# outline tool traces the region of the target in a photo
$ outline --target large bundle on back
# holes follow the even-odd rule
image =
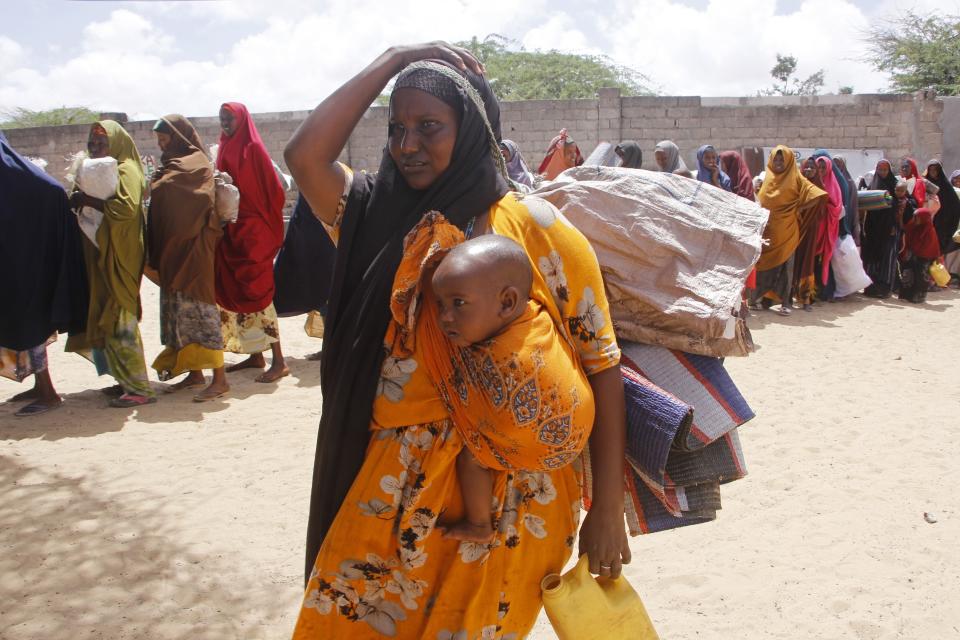
[[[619,338],[709,356],[747,355],[753,349],[747,328],[738,314],[744,284],[760,255],[762,232],[769,213],[756,203],[704,183],[671,174],[641,170],[584,166],[565,171],[557,180],[541,187],[534,194],[551,202],[587,237],[596,251],[608,291],[611,313]]]

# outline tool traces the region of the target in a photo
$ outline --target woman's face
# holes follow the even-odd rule
[[[960,175],[958,175],[951,180],[951,183],[953,187],[960,188]]]
[[[828,171],[827,167],[825,162],[821,161],[817,161],[817,169],[821,178],[826,178]]]
[[[577,146],[573,143],[568,143],[570,144],[565,144],[563,152],[564,160],[567,166],[570,167],[576,166],[577,156]]]
[[[505,145],[501,144],[500,149],[502,155],[505,161],[509,163],[512,158],[510,152],[509,148]]]
[[[808,159],[801,165],[801,171],[804,176],[809,180],[813,180],[817,174],[815,163]]]
[[[929,176],[931,180],[935,180],[939,179],[940,170],[940,166],[934,163],[929,165],[927,171]]]
[[[224,134],[229,137],[232,137],[236,131],[236,118],[232,111],[223,106],[219,112],[219,117],[221,129]]]
[[[411,188],[418,190],[426,189],[434,183],[450,165],[459,127],[459,119],[455,110],[441,100],[423,91],[411,88],[402,88],[393,92],[390,109],[388,149],[390,154],[401,174]]]
[[[908,161],[905,160],[901,162],[900,168],[900,172],[901,176],[906,177],[911,177],[912,171],[912,167]]]
[[[878,164],[876,171],[876,175],[882,179],[886,179],[890,174],[891,169],[889,165],[885,162]]]
[[[773,158],[772,165],[772,170],[776,173],[782,173],[785,169],[785,161],[782,151],[777,151]]]
[[[171,135],[167,133],[160,131],[155,132],[157,139],[158,145],[163,153],[166,151],[171,141]]]
[[[107,156],[109,152],[109,140],[106,134],[96,128],[92,128],[89,135],[87,145],[88,153],[91,158],[102,158]]]
[[[703,161],[704,167],[712,172],[717,166],[717,154],[715,150],[710,149],[705,152],[703,156]]]
[[[655,160],[658,167],[662,170],[666,170],[667,164],[667,154],[664,150],[660,149],[656,149],[654,153]]]

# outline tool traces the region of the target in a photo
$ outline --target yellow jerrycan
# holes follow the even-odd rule
[[[623,575],[615,580],[603,577],[595,577],[589,573],[588,556],[583,554],[575,567],[562,576],[552,573],[542,580],[541,585],[544,608],[559,640],[660,640],[639,596]]]

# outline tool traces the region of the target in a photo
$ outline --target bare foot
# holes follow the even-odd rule
[[[472,523],[466,520],[463,520],[444,528],[444,537],[464,541],[482,543],[490,542],[493,538],[495,533],[490,522],[484,523]]]
[[[284,363],[277,367],[277,364],[273,364],[269,369],[255,379],[256,382],[263,383],[269,383],[274,382],[286,376],[290,375],[290,370]]]
[[[199,371],[195,372],[191,371],[188,376],[179,382],[168,386],[168,388],[171,392],[202,387],[206,384],[206,380],[202,372]]]
[[[265,367],[266,363],[263,354],[253,354],[244,361],[230,365],[226,367],[226,372],[232,372],[250,368],[261,369]]]
[[[229,392],[230,386],[225,383],[212,382],[208,387],[193,397],[194,402],[206,402],[223,396]]]
[[[36,399],[40,397],[39,391],[35,387],[17,394],[8,399],[7,402],[17,402]]]

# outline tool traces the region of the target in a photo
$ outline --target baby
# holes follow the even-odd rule
[[[464,541],[487,542],[494,536],[491,514],[495,469],[549,470],[571,462],[582,449],[593,423],[593,406],[590,388],[567,342],[559,335],[547,311],[529,297],[534,276],[528,255],[516,242],[502,236],[485,235],[455,246],[444,258],[432,276],[432,287],[439,309],[439,327],[453,346],[454,372],[446,376],[441,391],[450,406],[455,425],[466,442],[456,461],[466,518],[446,528],[446,536]],[[482,454],[482,463],[472,451]]]

